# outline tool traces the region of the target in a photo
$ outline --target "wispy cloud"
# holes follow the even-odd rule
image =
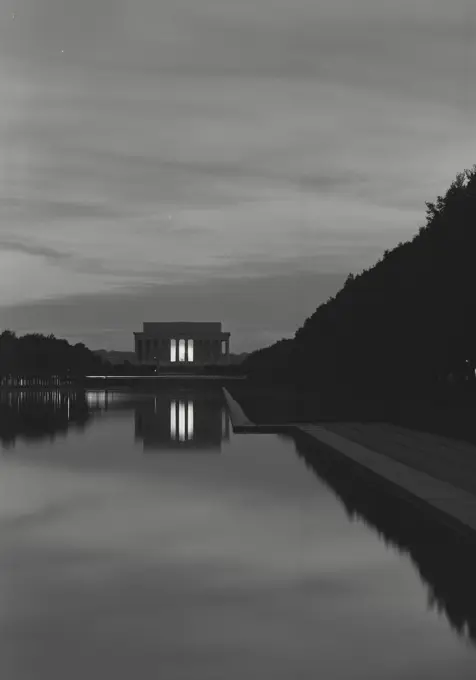
[[[17,329],[23,333],[35,330],[54,333],[59,336],[83,341],[93,348],[132,348],[133,332],[141,327],[142,321],[155,318],[166,320],[221,320],[232,335],[232,351],[249,351],[256,347],[292,334],[305,317],[311,314],[319,303],[325,301],[344,281],[346,275],[338,274],[287,270],[283,276],[283,264],[263,263],[260,276],[254,269],[251,275],[214,278],[192,277],[187,281],[173,281],[160,284],[154,283],[123,286],[110,291],[64,296],[22,304],[18,302],[7,307],[0,307],[0,317],[4,327]]]
[[[43,245],[18,241],[0,237],[0,250],[8,252],[14,252],[23,253],[28,255],[37,256],[51,260],[60,260],[69,259],[71,255]]]
[[[2,171],[0,214],[0,240],[4,248],[0,283],[15,275],[14,296],[1,284],[0,305],[68,295],[111,290],[148,283],[180,287],[191,280],[225,280],[277,267],[296,276],[315,271],[340,277],[372,263],[380,252],[412,234],[424,220],[424,202],[443,192],[458,170],[473,165],[470,144],[476,105],[472,77],[476,60],[471,31],[476,27],[476,10],[465,0],[406,0],[390,4],[375,0],[296,0],[291,4],[285,0],[134,0],[85,0],[65,5],[63,0],[24,0],[17,4],[15,21],[0,22],[0,119]],[[236,319],[249,303],[242,297]],[[6,263],[13,247],[19,258]]]

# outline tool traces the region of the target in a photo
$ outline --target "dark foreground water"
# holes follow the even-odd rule
[[[276,435],[233,435],[219,388],[194,392],[177,390],[155,395],[62,395],[0,394],[0,524],[0,677],[9,680],[157,680],[271,680],[412,679],[447,680],[476,677],[476,607],[473,583],[476,574],[474,554],[429,520],[381,496],[307,442]]]

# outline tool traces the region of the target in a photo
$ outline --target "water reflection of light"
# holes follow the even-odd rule
[[[188,403],[187,416],[187,437],[190,441],[193,439],[194,427],[194,407],[193,402],[189,401]]]
[[[127,395],[125,394],[109,390],[88,390],[85,394],[85,399],[88,406],[94,409],[105,410],[105,411],[113,404],[118,404],[127,400]]]
[[[88,405],[102,406],[106,406],[108,396],[106,391],[90,391],[86,393],[86,398]]]
[[[176,402],[172,400],[170,408],[170,433],[171,439],[175,440],[176,438]]]
[[[185,401],[179,401],[177,406],[177,401],[172,401],[170,405],[170,436],[172,440],[176,440],[178,434],[178,440],[182,442],[193,439],[194,435],[194,405],[193,401],[183,402]]]
[[[178,426],[179,432],[179,440],[184,442],[186,438],[185,433],[186,433],[185,428],[185,405],[183,402],[179,402]]]

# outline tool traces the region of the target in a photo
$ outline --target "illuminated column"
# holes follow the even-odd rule
[[[170,342],[170,361],[172,362],[176,362],[177,358],[177,343],[175,339],[171,339]]]
[[[193,363],[194,359],[194,340],[190,338],[187,342],[187,360],[189,363]]]
[[[178,351],[179,352],[178,361],[182,363],[186,361],[186,341],[183,339],[179,339],[178,344],[179,344]]]

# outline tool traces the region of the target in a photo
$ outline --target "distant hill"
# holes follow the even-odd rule
[[[102,349],[98,350],[94,350],[94,354],[99,356],[102,359],[109,362],[114,365],[121,364],[126,361],[128,361],[133,364],[138,363],[136,357],[135,352],[129,351],[116,351],[112,350],[110,351]]]

